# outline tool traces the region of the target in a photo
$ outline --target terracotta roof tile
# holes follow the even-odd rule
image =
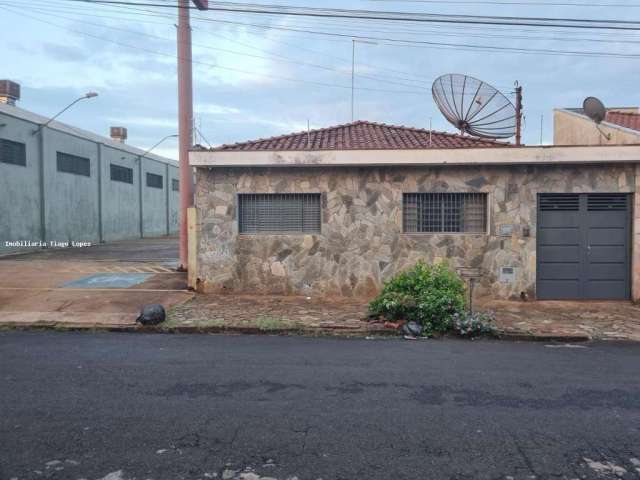
[[[612,111],[607,111],[605,121],[624,127],[634,130],[640,131],[640,113],[632,113]]]
[[[397,126],[364,121],[359,121],[353,123],[274,137],[221,146],[213,149],[215,151],[284,151],[307,150],[340,150],[401,149],[458,148],[509,147],[514,145],[509,143],[461,135],[402,126]]]

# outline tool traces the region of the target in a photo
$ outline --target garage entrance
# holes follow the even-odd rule
[[[592,194],[538,194],[537,258],[537,299],[630,299],[630,194]]]

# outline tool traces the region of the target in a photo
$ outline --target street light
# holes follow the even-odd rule
[[[354,122],[354,101],[355,79],[355,47],[356,43],[366,44],[373,45],[378,45],[378,43],[370,41],[353,38],[352,41],[352,68],[351,91],[351,121]]]
[[[93,98],[98,96],[98,93],[91,91],[75,100],[62,110],[52,117],[46,122],[40,125],[37,129],[32,132],[32,135],[35,135],[48,125],[54,120],[77,103],[83,100]]]
[[[164,137],[141,155],[140,158],[143,158],[147,155],[158,146],[166,140],[170,138],[177,138],[180,136],[177,134],[171,134]]]

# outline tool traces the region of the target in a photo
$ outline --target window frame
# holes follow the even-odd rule
[[[134,181],[134,173],[133,168],[113,163],[110,163],[110,179],[111,181],[133,185]],[[116,172],[118,168],[119,169],[127,170],[128,173],[130,173],[130,177],[131,181],[127,181],[120,179],[114,179],[113,177],[114,167],[116,167]]]
[[[56,171],[61,173],[65,173],[73,175],[91,178],[91,158],[60,151],[56,151]],[[73,171],[62,169],[60,167],[61,163],[61,156],[65,156],[69,159],[81,160],[85,161],[88,166],[88,170],[86,174],[82,172]]]
[[[22,152],[23,162],[18,163],[9,161],[3,160],[4,157],[0,155],[0,163],[17,166],[27,167],[27,160],[26,143],[20,142],[14,140],[10,140],[5,138],[0,138],[0,144],[6,142],[13,145],[21,147]],[[3,149],[2,145],[0,145],[0,151]]]
[[[490,205],[491,195],[487,192],[466,192],[462,191],[448,192],[402,192],[400,226],[403,235],[479,235],[486,236],[490,235],[490,227],[491,213]],[[441,229],[437,231],[412,231],[406,229],[407,222],[406,221],[406,195],[461,195],[461,196],[476,195],[483,198],[484,216],[483,228],[482,231],[445,231],[441,224]],[[441,202],[439,208],[444,208]],[[419,210],[416,207],[416,212]]]
[[[239,236],[292,236],[315,235],[322,235],[323,230],[324,216],[323,208],[324,202],[324,193],[315,191],[317,192],[240,192],[236,193],[236,215],[235,228]],[[318,223],[318,231],[293,230],[281,231],[260,231],[252,232],[242,231],[242,220],[241,197],[252,195],[256,196],[265,195],[272,196],[279,195],[286,195],[303,196],[307,195],[317,197],[318,201],[318,212],[319,216]]]
[[[174,192],[178,192],[180,191],[179,184],[179,179],[172,178],[171,181],[171,190]]]
[[[154,172],[146,172],[145,179],[146,179],[145,183],[147,188],[153,188],[161,190],[165,189],[164,188],[164,176],[160,174],[152,173]],[[160,177],[160,184],[159,186],[155,185],[151,185],[149,184],[149,180],[150,176]]]

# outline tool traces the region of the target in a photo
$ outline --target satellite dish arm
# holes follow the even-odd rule
[[[470,103],[464,118],[465,122],[469,122],[469,115],[472,107],[477,98],[478,94],[484,83],[482,82],[481,81]]]
[[[507,117],[497,120],[489,122],[481,123],[474,122],[473,125],[476,126],[482,126],[493,125],[497,123],[501,123],[511,119],[515,119],[515,114],[511,116]],[[503,126],[501,129],[504,128]]]
[[[467,121],[471,121],[496,97],[497,94],[498,96],[498,92],[497,89],[491,97],[490,97],[488,101],[484,103],[481,108],[476,111]]]
[[[490,117],[495,114],[512,105],[507,103],[500,108],[489,114],[474,121],[474,124],[478,124],[478,122]],[[506,117],[505,119],[510,118],[514,118],[514,116],[510,117]],[[479,113],[480,109],[479,111],[476,113]],[[472,117],[473,118],[469,120],[471,120],[474,118]]]

